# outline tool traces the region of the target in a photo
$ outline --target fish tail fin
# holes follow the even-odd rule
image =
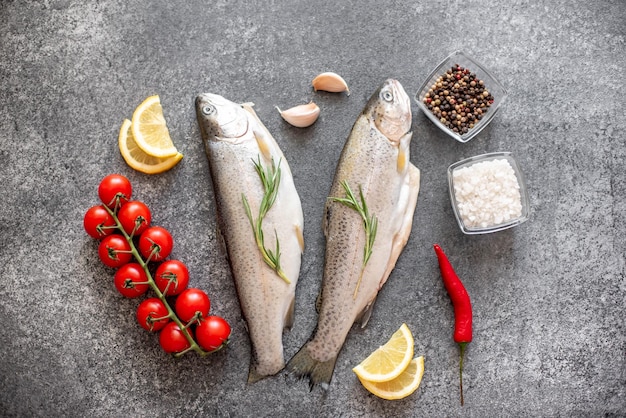
[[[287,364],[287,369],[293,374],[300,378],[308,377],[310,390],[312,390],[317,384],[325,390],[329,388],[331,379],[333,374],[337,356],[335,356],[329,360],[323,362],[313,359],[309,352],[306,343],[293,357]]]
[[[248,378],[246,382],[250,384],[255,383],[267,377],[266,375],[263,375],[257,372],[255,367],[251,366],[250,368]]]
[[[284,361],[279,364],[277,364],[272,368],[265,367],[261,367],[255,362],[250,362],[249,372],[247,382],[251,384],[259,381],[267,377],[275,375],[281,371],[284,367]]]

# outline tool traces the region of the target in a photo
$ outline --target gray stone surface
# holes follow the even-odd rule
[[[626,416],[625,237],[626,201],[624,91],[626,4],[620,0],[584,1],[295,1],[287,2],[203,1],[4,1],[0,2],[0,267],[0,416],[12,416],[408,416]],[[286,358],[293,355],[315,328],[314,300],[320,287],[324,245],[320,224],[324,202],[340,151],[354,121],[369,96],[386,77],[397,78],[412,96],[432,68],[454,49],[462,49],[488,66],[508,89],[511,95],[489,128],[465,145],[445,137],[413,104],[412,162],[422,170],[422,186],[410,241],[381,294],[368,328],[352,330],[340,355],[330,390],[325,395],[283,373],[252,385],[246,384],[250,348],[231,278],[215,233],[215,211],[207,165],[193,107],[197,92],[215,92],[237,101],[251,101],[289,160],[304,204],[306,249],[297,291],[296,324],[284,337]],[[130,177],[137,197],[151,206],[155,223],[170,228],[177,243],[173,255],[189,264],[192,285],[210,292],[215,313],[225,316],[234,327],[231,346],[207,359],[192,354],[176,360],[161,352],[157,337],[142,330],[133,319],[138,300],[122,299],[112,285],[113,271],[99,263],[96,243],[82,229],[83,212],[96,203],[100,178],[115,171]],[[532,205],[530,221],[516,228],[487,236],[464,236],[457,227],[450,207],[446,180],[446,166],[463,158],[491,151],[513,151],[526,175]],[[365,392],[350,369],[391,335],[405,321],[414,333],[416,354],[425,355],[426,371],[419,391],[402,401],[383,401]],[[159,93],[174,142],[186,157],[174,170],[154,177],[135,172],[123,162],[116,145],[119,125],[146,96]],[[464,362],[465,407],[458,401],[458,350],[452,339],[453,316],[431,246],[437,241],[445,248],[474,301],[475,331]],[[310,129],[286,126],[275,109],[315,100],[321,106],[321,117]],[[351,96],[312,92],[310,79],[327,69],[341,73],[351,86]]]

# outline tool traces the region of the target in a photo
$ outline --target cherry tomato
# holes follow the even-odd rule
[[[86,232],[93,238],[101,239],[113,233],[116,229],[117,225],[114,219],[101,204],[97,206],[94,206],[87,210],[84,217],[84,227]]]
[[[130,181],[124,176],[117,174],[110,174],[102,180],[98,188],[98,194],[101,201],[111,209],[119,208],[124,203],[130,199],[132,191],[132,187]]]
[[[227,321],[218,316],[208,316],[201,319],[199,324],[196,328],[195,333],[197,341],[201,348],[207,351],[213,351],[228,343],[231,332],[231,328]]]
[[[157,267],[154,279],[157,286],[164,295],[170,296],[177,295],[187,288],[189,280],[189,273],[185,264],[177,260],[166,260]]]
[[[159,334],[159,342],[162,348],[168,353],[179,353],[190,347],[190,343],[186,338],[183,332],[175,322],[169,322]],[[188,330],[191,334],[192,330],[188,329]]]
[[[129,263],[120,267],[115,274],[114,281],[115,286],[122,295],[129,298],[135,298],[145,293],[149,287],[147,275],[141,266],[136,263]]]
[[[166,258],[171,253],[173,246],[173,239],[170,233],[165,228],[157,226],[153,226],[145,230],[141,235],[139,241],[139,251],[146,260],[155,261],[160,261]]]
[[[110,267],[119,267],[129,262],[132,256],[130,246],[126,239],[120,235],[114,234],[116,235],[110,235],[104,238],[100,243],[98,250],[99,257],[104,264]]]
[[[158,331],[162,329],[170,322],[170,318],[168,316],[168,310],[161,300],[157,298],[149,298],[143,301],[142,301],[137,310],[136,316],[139,323],[143,328],[149,331]]]
[[[129,201],[121,206],[118,212],[117,216],[125,232],[129,235],[139,235],[149,227],[151,220],[151,213],[148,207],[143,202],[137,201]]]
[[[199,317],[207,316],[210,309],[210,300],[207,294],[202,290],[195,288],[188,288],[181,293],[177,298],[175,304],[175,311],[180,320],[186,323],[192,320],[199,311]]]

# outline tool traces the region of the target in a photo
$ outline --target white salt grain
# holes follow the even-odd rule
[[[453,170],[453,176],[454,192],[460,216],[465,226],[469,228],[483,228],[496,226],[521,216],[522,212],[521,194],[518,180],[512,167],[506,159],[496,159],[490,161],[478,162],[473,165]]]

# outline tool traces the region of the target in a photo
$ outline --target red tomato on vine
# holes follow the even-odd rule
[[[154,226],[145,230],[141,235],[139,239],[139,251],[144,258],[145,259],[151,261],[160,261],[168,257],[172,250],[174,242],[172,236],[165,228],[158,226]]]
[[[124,176],[117,174],[111,174],[103,178],[103,179],[99,185],[98,194],[101,201],[110,208],[113,209],[119,208],[122,204],[126,202],[130,199],[132,192],[132,187],[130,181]]]
[[[213,351],[228,343],[231,332],[231,328],[226,320],[218,316],[208,316],[201,319],[196,329],[195,333],[196,339],[201,348],[207,351]]]
[[[126,240],[125,238],[120,235],[114,234],[116,235],[110,235],[104,238],[101,242],[98,249],[98,253],[101,260],[107,266],[116,268],[128,263],[132,257],[130,244]]]

